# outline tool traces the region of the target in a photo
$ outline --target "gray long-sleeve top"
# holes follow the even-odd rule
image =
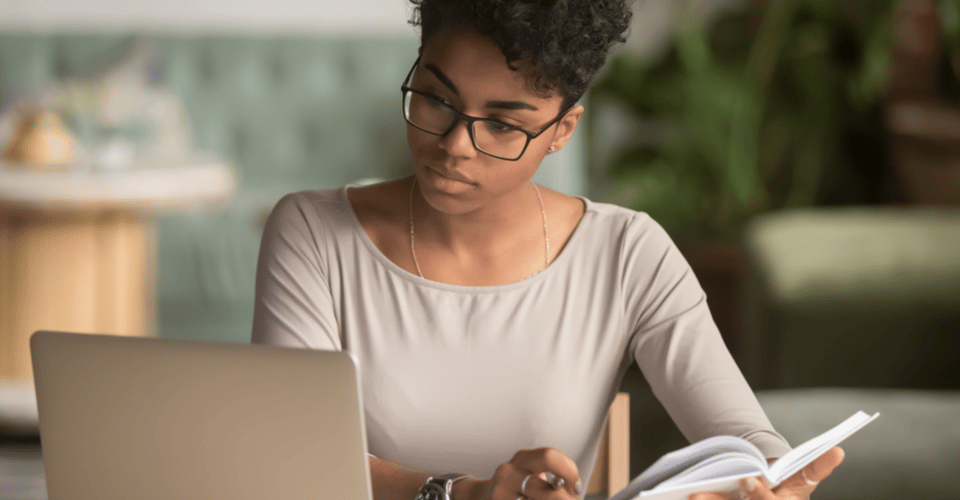
[[[259,257],[252,341],[311,349],[350,350],[358,359],[370,454],[423,470],[463,472],[487,479],[518,450],[547,446],[558,448],[575,461],[585,484],[592,472],[607,411],[629,364],[636,361],[655,393],[686,438],[693,441],[720,434],[739,436],[755,444],[767,457],[779,457],[791,448],[771,425],[726,348],[708,310],[706,297],[690,268],[664,230],[646,214],[585,199],[585,214],[560,255],[542,272],[526,280],[502,286],[467,287],[434,282],[409,273],[386,258],[366,235],[342,189],[305,191],[286,196],[277,204],[266,225]]]

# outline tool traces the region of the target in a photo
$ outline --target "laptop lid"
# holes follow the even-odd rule
[[[38,403],[41,442],[50,500],[122,500],[167,498],[221,500],[299,498],[372,500],[356,360],[348,353],[283,348],[271,346],[38,331],[30,338]]]

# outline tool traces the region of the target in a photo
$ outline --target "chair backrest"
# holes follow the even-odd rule
[[[607,424],[602,439],[596,463],[587,488],[587,494],[599,494],[605,497],[609,497],[626,486],[630,479],[629,428],[629,394],[625,392],[619,392],[616,396],[611,406]]]

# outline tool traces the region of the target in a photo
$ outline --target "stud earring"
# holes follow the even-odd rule
[[[554,146],[550,146],[548,149],[548,153],[553,153],[557,151],[557,148]]]

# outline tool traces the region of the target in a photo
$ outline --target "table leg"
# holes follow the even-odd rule
[[[55,213],[0,209],[0,378],[30,381],[32,376],[28,338],[36,329],[128,335],[153,335],[155,331],[155,228],[151,221],[134,212],[112,211],[89,213]]]

